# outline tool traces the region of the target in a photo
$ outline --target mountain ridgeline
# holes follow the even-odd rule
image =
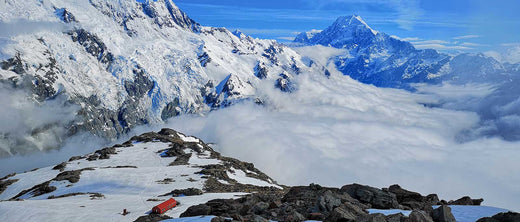
[[[433,49],[417,49],[410,43],[377,31],[373,29],[358,15],[339,17],[332,25],[320,32],[313,31],[301,33],[295,38],[294,42],[306,45],[322,45],[347,50],[347,53],[332,58],[339,71],[361,82],[374,85],[380,87],[401,88],[409,90],[414,90],[412,83],[426,83],[435,84],[448,81],[455,84],[476,83],[499,83],[509,80],[514,73],[519,71],[509,64],[502,64],[494,59],[480,54],[461,54],[453,56],[439,52]]]
[[[292,78],[302,72],[326,73],[326,69],[318,64],[307,66],[301,60],[301,56],[290,48],[271,40],[260,40],[238,33],[232,33],[224,28],[204,27],[191,19],[170,0],[144,1],[110,1],[102,0],[80,1],[8,1],[0,2],[0,9],[4,12],[0,16],[0,22],[14,26],[28,24],[39,26],[30,32],[13,33],[8,42],[3,43],[0,64],[0,89],[10,93],[19,91],[20,97],[8,97],[12,104],[6,108],[7,112],[21,115],[16,125],[22,126],[16,132],[4,131],[0,134],[0,157],[56,148],[66,138],[82,132],[89,132],[103,138],[113,139],[123,136],[136,126],[146,124],[156,124],[181,114],[200,113],[228,106],[243,100],[251,100],[261,104],[263,99],[258,96],[258,85],[266,83],[285,92],[294,90]],[[20,102],[43,107],[53,101],[60,101],[60,106],[69,107],[72,116],[78,116],[67,121],[43,120],[37,123],[24,121],[33,114],[23,112],[14,104]]]

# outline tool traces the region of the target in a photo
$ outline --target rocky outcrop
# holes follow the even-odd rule
[[[473,199],[468,196],[465,196],[461,198],[454,201],[449,201],[448,204],[451,205],[477,205],[477,206],[481,204],[484,200],[482,198],[478,199]]]
[[[508,212],[504,213],[499,213],[491,217],[487,217],[479,219],[477,222],[516,222],[520,221],[520,213],[512,212]]]
[[[452,213],[451,214],[451,209],[449,206],[443,205],[433,210],[432,215],[433,220],[436,222],[456,222],[456,221]]]
[[[423,210],[425,207],[439,204],[439,199],[436,194],[432,194],[425,196],[423,196],[417,192],[409,191],[400,187],[399,185],[393,185],[388,188],[382,190],[386,190],[391,193],[395,194],[397,201],[407,209],[418,210]]]
[[[381,209],[399,209],[399,203],[395,194],[387,191],[367,186],[356,184],[347,185],[342,187],[341,190],[349,194],[349,195],[365,204],[369,204],[369,206],[374,208]]]

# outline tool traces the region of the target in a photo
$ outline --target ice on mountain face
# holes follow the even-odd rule
[[[51,100],[59,94],[69,97],[70,102],[81,106],[75,131],[88,131],[106,138],[120,137],[137,125],[158,123],[182,114],[208,112],[213,107],[224,107],[245,99],[256,99],[256,88],[264,82],[277,83],[278,76],[273,73],[322,71],[321,67],[304,65],[298,53],[272,40],[259,40],[221,28],[203,27],[191,19],[170,0],[144,1],[106,1],[102,0],[82,1],[51,0],[43,4],[17,1],[9,1],[2,5],[1,20],[7,22],[23,19],[58,24],[61,28],[38,29],[32,32],[17,32],[1,50],[2,57],[0,75],[2,84],[14,84],[20,89],[31,89],[41,103]],[[221,83],[232,72],[233,76],[223,92],[210,83]]]

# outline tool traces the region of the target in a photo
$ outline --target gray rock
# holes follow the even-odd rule
[[[303,215],[296,211],[292,211],[291,213],[287,214],[284,220],[286,222],[298,222],[305,221],[306,219]]]
[[[346,185],[341,188],[341,191],[348,193],[352,197],[358,200],[362,203],[370,204],[373,208],[382,209],[399,209],[399,204],[395,195],[395,194],[375,188],[367,186],[356,184],[352,184],[350,185]]]
[[[477,206],[481,204],[484,200],[482,198],[478,199],[472,199],[468,196],[465,196],[461,198],[454,201],[449,201],[448,204],[451,205],[477,205]]]
[[[451,208],[446,205],[443,205],[433,210],[432,215],[434,221],[437,222],[456,222],[455,218],[451,212]]]
[[[397,213],[397,214],[388,215],[386,218],[387,221],[390,222],[409,222],[410,220],[409,218],[405,216],[401,213]]]
[[[409,216],[410,222],[433,222],[433,220],[428,214],[423,211],[419,211],[415,210],[411,212]]]
[[[255,214],[261,214],[265,212],[265,209],[266,211],[269,207],[269,204],[265,202],[260,202],[256,203],[251,209],[251,212]]]
[[[329,217],[327,217],[325,221],[330,222],[349,221],[356,221],[356,218],[361,215],[359,215],[354,212],[349,211],[346,207],[337,207],[330,213]]]
[[[358,222],[387,222],[386,217],[385,215],[378,213],[376,214],[372,214],[364,216],[359,217],[355,220]]]
[[[512,212],[508,212],[504,213],[499,213],[491,217],[487,217],[477,220],[477,222],[519,222],[520,220],[520,213]]]
[[[205,204],[201,204],[193,206],[190,207],[184,212],[179,216],[181,217],[190,217],[195,216],[210,215],[211,211],[211,207]]]

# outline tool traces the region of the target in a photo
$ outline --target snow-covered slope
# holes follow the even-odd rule
[[[409,83],[439,83],[447,80],[457,83],[480,82],[501,82],[506,80],[514,70],[508,68],[494,59],[480,54],[461,54],[456,56],[440,53],[432,49],[418,50],[410,43],[374,30],[358,15],[339,17],[332,25],[320,32],[313,31],[299,34],[294,41],[308,45],[323,45],[346,50],[346,52],[330,58],[341,72],[361,82],[381,87],[412,89]]]
[[[80,118],[64,123],[51,122],[27,129],[30,138],[12,139],[12,133],[1,133],[2,144],[21,144],[28,149],[48,149],[54,146],[47,144],[36,146],[33,141],[43,137],[49,125],[61,125],[68,130],[57,136],[58,140],[81,131],[88,131],[106,138],[118,138],[137,125],[159,123],[171,117],[187,113],[200,113],[248,99],[258,99],[258,85],[268,83],[287,91],[282,82],[289,82],[291,77],[302,72],[325,72],[324,68],[316,64],[304,64],[299,54],[273,40],[259,40],[243,35],[235,35],[223,28],[202,27],[180,10],[171,0],[121,1],[94,0],[90,1],[38,0],[22,1],[9,0],[0,2],[0,23],[13,30],[5,33],[0,42],[0,85],[10,91],[28,91],[28,96],[12,99],[35,101],[40,105],[57,98],[64,98],[72,105],[77,107]],[[1,145],[0,156],[21,152]],[[20,26],[34,27],[24,31]],[[17,107],[13,105],[13,112],[18,112]]]
[[[20,174],[10,175],[0,180],[0,217],[2,221],[65,221],[69,220],[80,221],[132,221],[148,212],[151,208],[174,195],[180,205],[165,214],[176,218],[190,206],[221,198],[235,198],[248,192],[266,190],[278,190],[282,188],[251,164],[222,156],[197,138],[187,136],[169,129],[164,129],[157,133],[147,133],[133,137],[130,141],[89,154],[82,156],[73,157],[68,161],[53,167],[47,167]],[[130,214],[122,215],[123,209],[127,209]]]

